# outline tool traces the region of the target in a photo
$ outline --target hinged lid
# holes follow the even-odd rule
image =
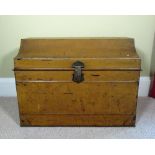
[[[51,39],[22,39],[20,49],[18,54],[15,59],[15,70],[72,70],[72,64],[77,61],[80,61],[84,63],[85,68],[84,66],[83,70],[140,70],[140,59],[137,54],[135,48],[134,44],[134,40],[130,38],[73,38],[55,38]]]

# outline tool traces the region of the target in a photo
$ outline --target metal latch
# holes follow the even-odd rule
[[[75,82],[79,83],[83,81],[84,81],[84,74],[82,72],[82,68],[84,68],[84,63],[79,61],[77,61],[72,64],[72,68],[74,68],[74,70],[73,79],[71,79]]]

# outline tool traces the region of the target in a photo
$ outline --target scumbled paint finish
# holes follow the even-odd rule
[[[138,88],[138,84],[140,73],[140,60],[135,50],[133,39],[127,38],[99,38],[95,39],[40,39],[29,39],[22,41],[20,52],[15,59],[15,74],[19,108],[20,114],[20,120],[21,126],[134,126],[135,124]],[[84,80],[80,84],[72,81],[74,70],[71,66],[76,59],[85,62],[85,67],[83,68]],[[69,48],[76,49],[74,53],[69,52]],[[58,53],[54,53],[56,48]],[[62,52],[65,48],[67,52]],[[84,51],[79,54],[79,50]],[[97,52],[91,52],[92,49]],[[44,55],[41,51],[45,51]]]

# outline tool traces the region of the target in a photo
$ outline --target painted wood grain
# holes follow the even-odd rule
[[[137,100],[138,88],[141,66],[141,62],[139,57],[135,50],[134,41],[132,38],[71,38],[35,39],[29,38],[31,39],[22,39],[20,49],[18,54],[14,60],[14,68],[20,117],[21,126],[134,126],[135,124]],[[72,81],[74,70],[71,65],[76,61],[82,61],[85,67],[81,69],[84,76],[84,81],[78,84]]]

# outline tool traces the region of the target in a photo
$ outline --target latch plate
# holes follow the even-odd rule
[[[84,74],[82,72],[82,68],[84,68],[84,63],[79,61],[77,61],[72,64],[72,68],[74,68],[74,70],[73,79],[71,79],[75,82],[79,83],[83,81],[84,81]]]

